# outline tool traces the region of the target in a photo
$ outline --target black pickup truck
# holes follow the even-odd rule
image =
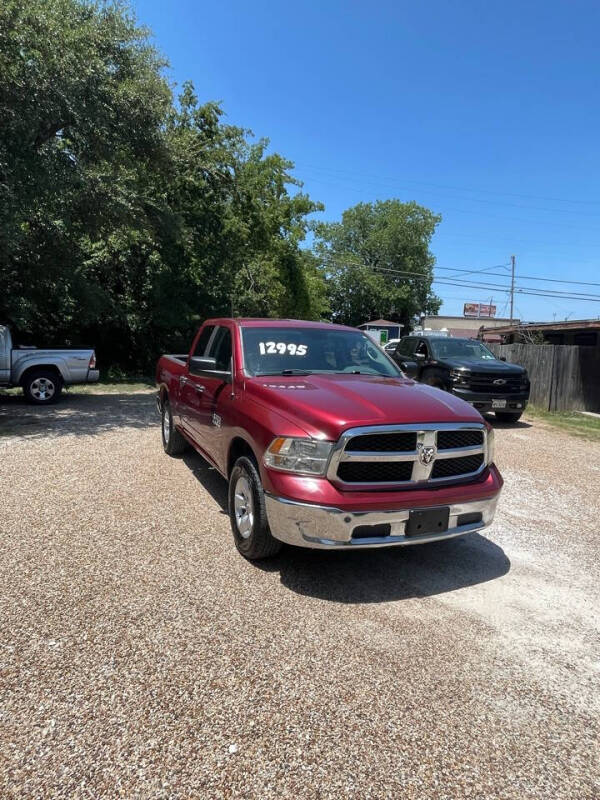
[[[446,390],[468,402],[482,413],[493,411],[499,420],[507,422],[517,422],[529,400],[530,386],[527,372],[523,367],[497,359],[489,349],[476,340],[434,336],[415,336],[402,337],[392,356],[405,373],[420,382]]]

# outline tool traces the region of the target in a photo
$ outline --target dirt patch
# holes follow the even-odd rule
[[[585,442],[544,426],[497,427],[497,460],[507,480],[495,524],[487,533],[420,547],[363,553],[322,553],[285,549],[274,561],[257,566],[241,559],[234,547],[225,511],[226,483],[195,454],[172,460],[163,453],[152,395],[71,396],[49,410],[6,404],[0,408],[0,480],[3,496],[0,544],[0,791],[2,797],[311,798],[592,798],[598,796],[599,568],[600,463]]]

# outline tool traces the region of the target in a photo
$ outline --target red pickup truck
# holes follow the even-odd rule
[[[479,530],[491,524],[503,481],[493,461],[493,429],[472,406],[444,391],[409,380],[395,363],[361,331],[349,327],[308,321],[222,318],[206,321],[198,332],[187,355],[163,355],[157,365],[158,407],[162,417],[162,440],[166,453],[177,456],[190,444],[229,481],[229,510],[235,545],[248,560],[275,555],[283,542],[310,548],[353,549],[431,542]]]

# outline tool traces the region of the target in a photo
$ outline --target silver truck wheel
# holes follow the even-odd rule
[[[55,403],[58,399],[62,390],[62,381],[60,377],[48,370],[41,369],[29,372],[22,381],[22,387],[26,398],[28,402],[41,405]]]
[[[238,530],[242,538],[247,539],[251,535],[254,522],[254,504],[252,496],[252,492],[247,478],[242,475],[237,480],[234,491],[234,509],[236,520]]]
[[[34,398],[39,401],[48,401],[55,395],[55,383],[49,378],[41,377],[34,380],[30,385],[31,393]]]
[[[162,417],[162,426],[164,442],[168,446],[170,439],[170,430],[171,426],[170,421],[170,415],[168,412],[166,413],[163,412]]]
[[[166,453],[171,456],[177,456],[182,454],[187,448],[187,442],[174,425],[169,403],[167,398],[164,398],[162,405],[161,431],[163,448]]]
[[[282,543],[273,537],[270,531],[265,507],[264,494],[259,473],[254,459],[246,456],[242,456],[237,459],[230,474],[228,503],[230,520],[235,544],[239,552],[249,560],[263,559],[274,555],[280,551]]]

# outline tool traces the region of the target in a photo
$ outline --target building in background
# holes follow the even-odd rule
[[[527,343],[600,347],[600,319],[588,319],[586,320],[571,320],[558,322],[522,323],[507,324],[491,327],[488,320],[485,321],[482,333],[483,340],[490,341],[487,335],[499,336],[502,343]]]
[[[383,331],[387,333],[387,338],[384,337],[386,342],[387,341],[400,338],[403,325],[397,322],[381,319],[370,321],[371,322],[366,322],[358,326],[359,329],[366,331]]]
[[[432,315],[421,317],[420,328],[424,331],[447,331],[450,337],[478,338],[481,328],[485,328],[484,340],[492,342],[502,342],[502,337],[496,333],[496,328],[505,327],[512,322],[509,318],[466,316],[453,316]]]

